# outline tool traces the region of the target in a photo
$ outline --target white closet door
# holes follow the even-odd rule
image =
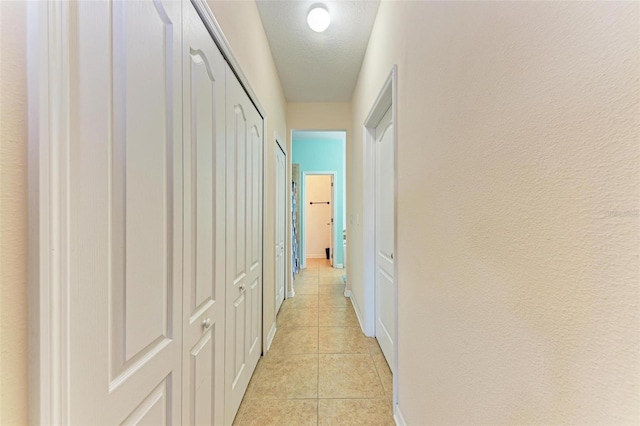
[[[184,208],[183,326],[182,425],[219,425],[224,423],[224,347],[225,325],[225,147],[225,62],[190,1],[183,1],[183,86]]]
[[[279,310],[284,300],[285,292],[285,238],[286,216],[286,199],[288,186],[286,182],[286,156],[280,147],[276,146],[276,218],[276,244],[275,248],[276,258],[276,315]]]
[[[261,353],[262,277],[262,151],[263,141],[261,117],[229,67],[226,67],[226,115],[227,187],[226,218],[227,252],[226,297],[227,301],[226,326],[226,423],[231,425]]]
[[[178,424],[181,420],[182,290],[182,205],[181,6],[177,1],[98,1],[69,3],[70,16],[65,17],[72,43],[65,51],[68,55],[70,116],[69,151],[54,154],[64,156],[69,177],[62,190],[69,195],[68,217],[63,221],[69,242],[64,268],[70,291],[67,299],[60,301],[62,309],[68,313],[70,340],[62,353],[69,351],[69,370],[62,380],[69,380],[69,423],[89,425],[140,424]]]

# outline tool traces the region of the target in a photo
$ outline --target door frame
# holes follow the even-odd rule
[[[286,179],[289,175],[289,156],[285,145],[280,141],[282,140],[276,132],[274,139],[276,144],[275,146],[274,153],[277,167],[277,150],[280,149],[284,155],[285,159],[285,186],[283,190],[285,195],[285,205],[284,209],[285,217],[285,227],[284,232],[285,244],[285,267],[284,300],[289,299],[290,276],[290,268],[291,258],[289,246],[290,246],[290,229],[289,220],[291,212],[290,211],[289,206],[291,195],[291,190],[290,179]],[[277,229],[277,223],[278,219],[277,214],[274,214],[274,230]],[[277,276],[277,270],[274,270],[274,283],[276,282]],[[275,301],[274,309],[278,307]],[[277,172],[276,174],[276,186],[277,184]],[[278,312],[274,310],[276,317]]]
[[[300,226],[301,236],[301,247],[304,247],[304,255],[301,259],[301,268],[306,268],[306,219],[306,180],[307,176],[322,175],[330,175],[333,183],[331,200],[332,206],[332,214],[333,220],[331,232],[330,253],[332,256],[334,253],[336,242],[336,228],[337,206],[335,201],[336,197],[335,185],[337,177],[337,171],[303,171],[302,174],[301,187],[303,188],[301,200],[301,217],[304,221],[304,226]],[[333,262],[331,267],[335,268],[335,262]]]
[[[364,141],[363,146],[363,218],[362,222],[363,234],[363,281],[364,285],[363,318],[363,331],[368,336],[375,336],[375,267],[376,263],[375,242],[375,176],[376,160],[375,133],[376,127],[386,112],[391,108],[392,112],[394,155],[394,216],[393,220],[394,234],[394,282],[395,286],[394,295],[394,332],[395,336],[393,370],[393,394],[394,416],[397,412],[398,376],[398,264],[399,259],[397,231],[398,225],[397,215],[398,199],[398,172],[397,87],[397,65],[394,64],[379,93],[372,105],[369,113],[363,124]]]
[[[68,210],[69,195],[67,191],[68,173],[68,159],[71,129],[68,121],[70,114],[69,83],[71,78],[68,47],[73,40],[69,27],[70,11],[69,2],[30,2],[27,6],[27,73],[29,110],[28,115],[28,234],[29,257],[28,261],[29,335],[29,413],[32,424],[67,424],[70,418],[69,389],[68,377],[71,366],[69,346],[69,324],[70,294],[67,265],[69,259]],[[262,165],[266,165],[266,140],[267,116],[212,12],[205,0],[190,0],[215,43],[263,119],[263,146]],[[264,353],[267,334],[263,308],[262,326],[262,348]],[[263,167],[261,204],[263,209],[262,222],[264,226],[264,209],[265,167]],[[264,264],[265,242],[263,225],[262,232],[262,276],[264,281]],[[264,299],[264,282],[261,283],[260,298]]]

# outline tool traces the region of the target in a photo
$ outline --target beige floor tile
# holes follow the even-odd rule
[[[369,351],[366,339],[359,327],[319,327],[319,353],[344,354],[360,353],[369,354]]]
[[[286,299],[283,303],[283,307],[294,308],[292,309],[313,308],[318,308],[318,296],[315,294],[296,294],[294,297]]]
[[[312,326],[318,326],[318,314],[319,312],[317,307],[300,309],[290,308],[286,308],[283,306],[280,311],[277,318],[277,328],[291,327]]]
[[[375,355],[377,354],[382,355],[382,352],[380,347],[375,337],[372,338],[366,337],[367,342],[369,349],[369,351],[371,355]]]
[[[341,277],[321,276],[318,279],[319,284],[324,285],[343,285],[344,283],[343,279]]]
[[[322,258],[307,258],[306,261],[307,265],[313,264],[319,266],[327,267],[329,268],[331,267],[330,262],[328,259]]]
[[[373,361],[381,381],[385,394],[387,398],[393,399],[393,378],[392,373],[390,369],[384,356],[382,353],[372,355]]]
[[[378,375],[370,355],[366,354],[319,354],[318,398],[384,398],[384,392]]]
[[[318,351],[318,327],[285,327],[281,328],[278,328],[271,346],[270,351],[292,354],[317,353]]]
[[[267,360],[259,371],[256,371],[249,385],[250,389],[250,400],[263,399],[317,398],[318,372],[318,354],[289,354],[280,356],[274,356]]]
[[[345,425],[354,426],[358,425],[367,426],[387,426],[396,425],[393,419],[392,402],[385,399],[320,399],[318,407],[318,425]]]
[[[339,285],[324,285],[320,284],[318,287],[318,293],[321,294],[327,294],[344,295],[345,288],[345,284]]]
[[[328,307],[324,306],[319,311],[319,326],[337,326],[354,327],[359,326],[358,320],[352,307],[350,306],[344,308]]]
[[[319,295],[319,307],[333,307],[344,308],[349,307],[351,303],[348,298],[347,298],[342,294],[324,293]]]
[[[292,425],[290,426],[317,425],[317,400],[313,399],[300,399],[278,400],[277,401],[252,399],[248,404],[242,417],[237,424],[239,426],[265,426],[270,425],[279,426]]]
[[[277,331],[270,351],[259,361],[233,425],[339,425],[392,425],[392,374],[375,339],[365,337],[362,333],[350,300],[344,297],[345,286],[341,278],[344,271],[331,268],[325,259],[308,259],[306,268],[294,281],[295,297],[285,301],[277,317]]]
[[[294,291],[296,296],[303,294],[318,294],[318,284],[315,282],[310,282],[303,281],[299,283],[294,283]]]
[[[332,271],[328,271],[321,269],[319,271],[319,278],[320,280],[337,282],[338,280],[343,283],[342,276],[346,273],[341,269],[337,269]]]
[[[317,283],[319,279],[317,272],[310,272],[306,273],[302,273],[297,276],[294,280],[294,285],[299,283],[308,282]]]

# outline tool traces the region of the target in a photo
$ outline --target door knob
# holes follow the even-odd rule
[[[239,291],[241,292],[245,290],[245,288],[244,284],[240,284],[242,285],[239,285]]]
[[[394,257],[393,252],[392,254],[391,252],[390,257],[393,261]]]
[[[202,325],[204,329],[208,329],[212,324],[212,320],[210,318],[206,318],[203,322]]]

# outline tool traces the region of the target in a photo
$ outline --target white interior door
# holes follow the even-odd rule
[[[182,425],[219,425],[224,423],[225,268],[225,61],[189,0],[183,3],[183,97],[184,207],[183,328]]]
[[[276,259],[276,313],[278,312],[284,300],[285,294],[285,240],[286,218],[286,207],[287,193],[288,186],[286,180],[286,158],[284,153],[280,147],[276,146],[276,197],[276,245],[275,249]]]
[[[177,424],[181,423],[182,309],[182,156],[181,5],[178,1],[69,2],[66,20],[72,43],[68,50],[69,84],[69,152],[54,154],[65,157],[68,179],[63,189],[70,199],[64,230],[69,239],[65,268],[70,290],[69,298],[62,301],[61,309],[69,314],[69,341],[63,352],[69,351],[70,368],[64,380],[69,380],[69,424]]]
[[[375,135],[376,155],[375,180],[375,304],[375,334],[386,360],[393,371],[394,361],[394,344],[395,340],[394,299],[395,290],[394,265],[394,149],[392,112],[390,107],[376,127]]]
[[[226,150],[227,154],[226,195],[226,301],[226,337],[225,422],[231,425],[261,353],[262,275],[262,172],[263,120],[229,67],[226,66]]]

